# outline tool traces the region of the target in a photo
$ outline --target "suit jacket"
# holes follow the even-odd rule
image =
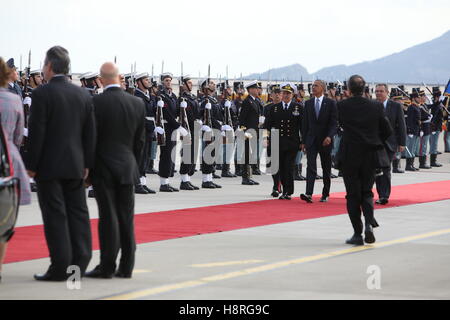
[[[301,136],[300,136],[302,121],[301,122],[302,114],[302,106],[292,101],[287,110],[284,111],[283,102],[271,105],[267,112],[267,116],[265,120],[264,126],[266,130],[279,129],[279,147],[280,151],[296,151],[300,150],[301,140]]]
[[[391,152],[397,152],[398,146],[406,146],[406,126],[404,114],[402,107],[399,103],[389,100],[388,100],[385,111],[385,115],[389,121],[392,128],[394,132],[386,141],[385,145],[387,149]]]
[[[326,137],[329,137],[333,139],[337,131],[337,107],[335,101],[324,96],[318,118],[317,118],[315,110],[315,98],[308,100],[305,105],[302,122],[302,134],[304,142],[307,148],[313,145],[321,146]]]
[[[338,120],[343,129],[343,139],[341,143],[342,150],[340,151],[339,160],[348,164],[359,163],[365,155],[365,151],[376,150],[382,148],[384,143],[392,133],[392,129],[387,119],[384,114],[384,107],[382,103],[367,99],[360,96],[356,96],[339,102],[337,106],[338,108]]]
[[[259,123],[259,118],[262,113],[262,107],[257,99],[255,99],[249,95],[243,102],[240,109],[239,118],[239,125],[244,127],[247,129],[253,129],[258,131]]]
[[[72,84],[63,75],[51,79],[48,83],[33,90],[33,106],[30,112],[29,122],[28,153],[26,157],[26,169],[36,172],[36,178],[41,180],[64,179],[82,179],[84,175],[84,169],[93,167],[96,136],[96,131],[92,99],[85,90]]]
[[[95,164],[91,176],[93,181],[100,179],[113,182],[124,185],[135,184],[139,178],[139,172],[138,165],[145,140],[145,104],[141,98],[133,97],[118,87],[113,87],[106,90],[103,94],[93,97],[98,134],[95,158]]]

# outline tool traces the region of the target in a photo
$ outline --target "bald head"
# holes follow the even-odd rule
[[[100,75],[101,81],[104,87],[105,87],[112,84],[120,84],[120,80],[118,67],[113,63],[111,62],[105,62],[101,67],[100,71]]]

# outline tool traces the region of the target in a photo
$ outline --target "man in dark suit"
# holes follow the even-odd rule
[[[252,167],[249,163],[255,164],[257,161],[257,144],[260,116],[263,111],[258,99],[258,81],[254,81],[246,85],[247,90],[249,94],[242,104],[240,109],[239,120],[240,129],[245,133],[245,155],[244,153],[245,161],[242,176],[242,185],[258,185],[260,184],[252,179]],[[251,147],[250,139],[256,139],[251,142],[257,142],[251,144],[256,147],[251,149]]]
[[[101,68],[101,80],[104,87],[104,93],[93,98],[98,134],[95,163],[91,176],[92,182],[96,191],[96,198],[99,210],[99,220],[100,264],[90,272],[86,273],[86,277],[101,278],[112,278],[114,274],[118,277],[131,278],[134,266],[136,246],[134,232],[134,187],[140,176],[140,170],[139,165],[145,140],[145,103],[139,98],[129,95],[120,88],[120,80],[118,70],[114,63],[105,63]],[[119,268],[116,273],[116,261],[120,248],[121,256]]]
[[[348,84],[352,97],[338,103],[338,120],[343,129],[343,136],[338,157],[338,161],[343,172],[343,176],[346,189],[347,208],[354,231],[354,235],[345,243],[356,245],[375,242],[373,227],[379,227],[374,217],[374,208],[372,188],[375,180],[375,160],[378,154],[377,150],[383,148],[383,144],[392,133],[390,125],[384,114],[383,107],[381,103],[363,98],[365,82],[361,76],[355,75],[349,79]],[[365,218],[365,239],[362,238],[363,226],[361,219],[361,210]]]
[[[91,98],[85,90],[69,83],[66,76],[69,71],[70,58],[66,49],[57,46],[48,49],[43,70],[44,76],[48,83],[35,89],[33,93],[33,104],[29,120],[29,150],[26,160],[26,166],[30,176],[35,178],[38,189],[38,197],[43,219],[46,239],[50,254],[51,264],[47,272],[43,275],[35,275],[35,280],[50,281],[62,281],[67,279],[67,268],[72,265],[76,265],[80,268],[81,276],[83,276],[91,258],[91,234],[84,182],[88,175],[89,169],[93,167],[96,133],[93,106]]]
[[[332,144],[332,139],[337,132],[337,110],[335,101],[324,96],[326,89],[326,83],[321,80],[316,80],[312,86],[312,92],[314,97],[306,102],[302,122],[302,133],[304,144],[303,148],[307,156],[307,175],[306,194],[301,194],[301,199],[311,204],[315,181],[317,176],[317,155],[320,155],[321,162],[323,173],[324,186],[322,192],[321,202],[327,202],[329,196],[331,181],[331,170],[332,164],[331,160]]]
[[[384,115],[387,117],[394,132],[385,142],[385,147],[388,157],[392,164],[396,152],[402,152],[405,150],[406,142],[406,127],[403,110],[400,104],[388,99],[389,92],[386,84],[377,84],[375,91],[377,101],[383,104]],[[384,168],[382,176],[377,176],[376,181],[376,187],[380,199],[375,202],[378,204],[384,205],[388,203],[391,191],[391,168]]]
[[[272,106],[269,111],[265,123],[265,127],[268,131],[274,129],[279,130],[279,141],[273,141],[273,137],[271,137],[271,156],[278,156],[279,161],[279,175],[283,191],[280,200],[291,200],[291,196],[294,192],[294,177],[292,173],[292,168],[294,164],[295,158],[301,146],[301,140],[300,136],[302,109],[301,105],[293,101],[295,89],[295,84],[286,83],[281,85],[282,97],[282,101]],[[274,153],[278,151],[278,155]]]

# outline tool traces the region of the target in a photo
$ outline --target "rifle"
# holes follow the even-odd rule
[[[136,88],[136,82],[135,78],[136,74],[136,62],[135,62],[133,67],[133,63],[131,66],[131,74],[128,80],[128,85],[127,92],[134,96]]]
[[[163,99],[159,96],[158,98],[159,100],[157,106],[156,112],[155,123],[156,127],[161,127],[164,131],[164,133],[160,134],[161,133],[157,133],[157,141],[159,146],[165,146],[166,144],[166,136],[164,128],[164,120],[163,111],[164,103]]]
[[[187,117],[186,108],[182,107],[180,107],[180,113],[179,122],[182,127],[189,133],[186,137],[180,136],[181,140],[186,144],[190,144],[191,143],[190,130],[188,119]],[[184,103],[187,103],[185,99],[186,98],[182,98],[181,103],[180,105]]]
[[[29,91],[29,87],[28,85],[30,77],[31,67],[31,49],[29,52],[28,61],[28,65],[25,71],[24,92],[25,98],[29,98],[31,94]],[[26,103],[23,104],[24,120],[24,128],[28,128],[28,123],[30,112],[30,104]],[[22,142],[22,146],[26,146],[28,138],[26,137],[25,136]]]

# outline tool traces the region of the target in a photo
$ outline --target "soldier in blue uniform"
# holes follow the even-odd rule
[[[406,114],[406,119],[407,135],[406,142],[407,146],[406,155],[406,171],[416,171],[420,170],[414,167],[414,162],[415,154],[420,137],[420,126],[421,122],[420,101],[419,93],[417,90],[413,90],[412,94],[410,95],[411,99],[411,104],[408,108]]]
[[[199,188],[191,183],[190,179],[194,175],[195,171],[198,154],[198,141],[194,141],[198,138],[198,132],[196,132],[196,122],[198,128],[200,121],[199,103],[196,97],[192,92],[193,86],[192,78],[189,76],[183,76],[181,80],[181,94],[178,100],[178,115],[179,117],[183,107],[185,109],[190,133],[190,144],[183,144],[182,155],[182,159],[180,169],[181,180],[180,189],[190,191],[195,190],[199,190]],[[185,156],[187,152],[189,156]]]
[[[213,142],[213,139],[221,139],[222,136],[215,136],[212,130],[216,128],[216,133],[221,130],[223,121],[218,100],[213,95],[216,90],[215,83],[207,79],[202,82],[201,87],[203,95],[200,101],[200,116],[203,124],[202,127],[204,147]],[[203,176],[202,188],[210,189],[223,188],[219,185],[212,182],[215,165],[214,159],[206,159],[204,151],[202,153],[202,158],[201,169]],[[211,154],[212,158],[216,157],[214,150]],[[205,116],[208,114],[210,115],[210,120]],[[212,137],[209,142],[207,137]]]
[[[17,82],[19,81],[19,75],[17,71],[17,69],[14,63],[14,59],[12,58],[7,61],[7,65],[13,72],[11,73],[8,85],[8,90],[12,93],[18,95],[22,98],[23,98],[23,93],[21,88]]]
[[[428,147],[430,141],[431,129],[431,119],[432,121],[431,106],[426,105],[426,96],[424,91],[420,89],[419,94],[420,101],[421,123],[420,142],[419,157],[420,169],[432,169],[427,163],[427,159]]]
[[[431,123],[430,149],[430,163],[431,167],[440,167],[443,165],[437,162],[438,150],[438,143],[440,134],[442,130],[443,120],[443,106],[440,100],[442,94],[439,87],[433,87],[432,91],[433,97],[433,103],[431,107],[432,120]]]
[[[135,79],[137,86],[134,93],[135,96],[142,99],[145,104],[145,111],[146,115],[145,124],[145,142],[143,147],[142,156],[139,165],[140,179],[139,183],[135,187],[135,194],[155,194],[155,191],[147,187],[146,172],[150,159],[150,155],[151,145],[153,140],[155,127],[155,111],[156,99],[152,96],[151,96],[149,91],[151,84],[148,72],[136,74]]]

